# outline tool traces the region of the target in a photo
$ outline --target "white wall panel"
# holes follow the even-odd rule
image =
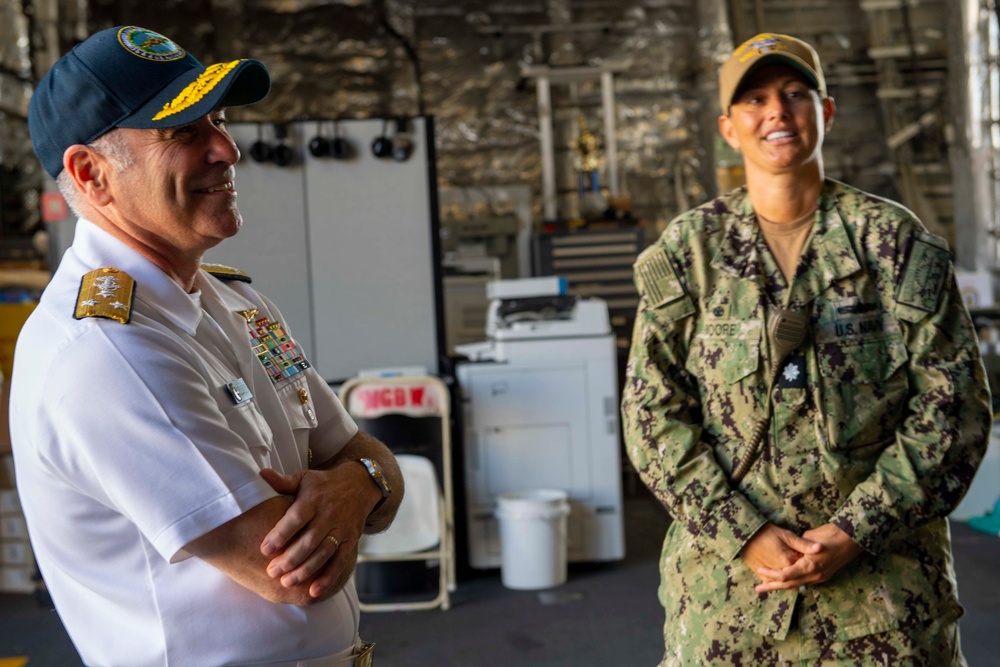
[[[206,261],[233,265],[251,274],[254,286],[277,303],[294,334],[324,378],[335,383],[356,375],[362,369],[419,365],[437,374],[443,336],[438,251],[435,238],[438,232],[431,123],[426,118],[409,119],[412,153],[408,161],[376,158],[371,151],[372,141],[383,134],[382,119],[340,121],[339,133],[353,144],[355,154],[350,159],[316,158],[305,148],[318,131],[315,120],[288,124],[289,143],[297,155],[292,165],[284,167],[252,161],[249,148],[258,137],[257,124],[235,122],[229,127],[244,156],[237,168],[238,202],[245,221],[241,232],[206,254]],[[262,133],[265,140],[274,143],[274,131],[269,124]],[[333,123],[324,124],[325,137],[333,137]],[[396,136],[395,122],[389,123],[388,136]]]
[[[243,227],[238,234],[206,253],[205,261],[225,264],[239,268],[251,276],[253,286],[277,304],[294,336],[310,359],[315,352],[311,314],[308,267],[306,261],[306,227],[302,164],[281,168],[271,163],[256,163],[249,157],[250,147],[258,137],[256,125],[232,124],[230,130],[243,156],[236,168],[237,202],[244,219]],[[269,139],[273,137],[269,127],[264,136]]]
[[[410,120],[413,153],[406,162],[376,158],[370,150],[371,143],[384,132],[382,119],[340,122],[340,132],[356,147],[357,157],[345,161],[307,156],[305,170],[310,240],[309,245],[315,296],[314,322],[318,344],[315,363],[330,378],[348,378],[363,368],[423,365],[431,373],[438,372],[438,334],[435,289],[436,260],[432,246],[431,204],[426,131],[423,118]],[[315,123],[306,123],[310,138],[315,132]],[[388,135],[395,133],[391,122]]]

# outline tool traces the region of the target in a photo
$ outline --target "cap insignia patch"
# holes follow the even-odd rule
[[[136,56],[147,60],[163,62],[178,60],[185,57],[186,52],[171,40],[158,33],[135,26],[122,27],[118,34],[118,40],[123,47]]]
[[[105,267],[88,272],[83,276],[74,315],[75,320],[93,317],[100,317],[114,320],[124,324],[130,321],[135,289],[135,281],[126,273],[114,267]]]
[[[228,63],[220,63],[209,66],[201,75],[187,86],[172,100],[164,105],[161,111],[154,116],[152,120],[157,121],[185,110],[196,104],[232,71],[241,61],[236,60]]]
[[[773,35],[762,35],[760,39],[755,40],[746,45],[746,52],[739,55],[741,63],[758,54],[764,54],[773,51],[787,50],[787,45],[783,44],[781,39]]]

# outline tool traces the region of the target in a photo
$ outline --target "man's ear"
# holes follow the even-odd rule
[[[68,147],[64,153],[63,166],[72,179],[81,196],[92,206],[101,207],[111,202],[108,178],[111,172],[110,165],[103,155],[85,145],[77,144]]]
[[[740,149],[739,141],[729,115],[720,115],[718,120],[720,133],[724,139],[734,150],[739,151]]]

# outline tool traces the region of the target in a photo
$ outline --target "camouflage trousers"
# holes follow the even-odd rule
[[[869,635],[845,641],[802,636],[797,630],[790,631],[784,640],[779,641],[720,624],[706,634],[713,639],[699,645],[696,641],[684,646],[668,646],[660,667],[968,667],[960,649],[958,620],[933,619],[912,626]]]

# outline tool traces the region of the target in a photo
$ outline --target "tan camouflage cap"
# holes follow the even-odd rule
[[[789,65],[802,72],[816,88],[822,98],[827,96],[826,84],[819,58],[815,50],[805,42],[787,35],[772,33],[763,33],[755,36],[740,45],[720,68],[720,107],[723,114],[727,114],[733,99],[740,85],[746,76],[763,65],[776,62]]]

